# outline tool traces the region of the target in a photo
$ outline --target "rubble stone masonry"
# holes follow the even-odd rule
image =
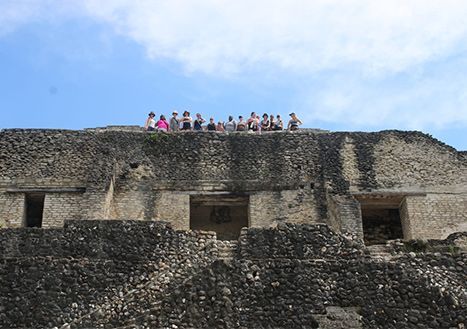
[[[21,228],[0,230],[0,327],[29,329],[56,328],[84,329],[89,328],[177,328],[181,329],[204,328],[265,328],[356,328],[406,329],[404,328],[463,329],[466,320],[467,304],[465,285],[467,253],[454,251],[455,245],[449,244],[438,252],[398,253],[389,261],[371,256],[362,244],[335,233],[325,225],[281,224],[274,228],[252,228],[242,230],[236,249],[229,260],[220,259],[220,245],[213,234],[205,232],[176,231],[164,222],[134,221],[70,221],[63,228],[46,230]]]
[[[265,227],[285,222],[302,223],[325,223],[346,234],[362,236],[362,223],[360,205],[355,196],[370,198],[395,196],[403,200],[398,206],[403,220],[404,236],[408,238],[443,238],[457,230],[465,230],[467,187],[467,160],[464,152],[460,152],[420,132],[388,131],[370,133],[309,131],[266,133],[261,134],[200,132],[150,134],[130,127],[126,129],[93,129],[81,131],[55,130],[4,130],[0,132],[0,226],[5,227],[20,227],[24,225],[25,197],[28,193],[45,193],[43,227],[61,227],[66,219],[111,219],[166,220],[183,230],[190,227],[190,196],[216,194],[247,195],[249,200],[248,221],[250,227]]]
[[[0,328],[42,329],[133,328],[181,329],[204,328],[234,329],[331,328],[426,328],[465,329],[467,309],[466,279],[467,275],[467,155],[421,132],[387,131],[370,133],[305,130],[257,134],[201,132],[173,133],[147,133],[136,127],[110,127],[79,131],[57,130],[0,130],[0,323]],[[229,205],[240,220],[218,231],[189,230],[193,221],[214,229],[226,218]],[[385,244],[365,245],[371,233],[364,224],[371,220]],[[403,239],[385,239],[384,229],[395,225]],[[43,214],[41,228],[24,227],[39,214]]]

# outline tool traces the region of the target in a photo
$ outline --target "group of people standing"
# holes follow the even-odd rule
[[[172,116],[168,122],[164,115],[160,115],[159,120],[155,120],[156,116],[154,112],[150,112],[145,124],[145,129],[148,131],[210,131],[229,132],[242,131],[256,132],[267,131],[278,131],[286,129],[292,131],[297,130],[302,123],[298,118],[294,112],[289,114],[290,118],[286,128],[280,115],[275,116],[264,113],[262,119],[254,111],[246,121],[241,114],[236,121],[231,115],[226,122],[218,121],[216,125],[213,117],[210,118],[208,123],[205,125],[206,121],[199,112],[193,121],[189,111],[184,111],[182,117],[178,117],[178,111],[173,111]]]

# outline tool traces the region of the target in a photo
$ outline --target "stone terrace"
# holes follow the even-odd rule
[[[0,276],[2,280],[0,299],[0,328],[246,328],[361,328],[462,328],[467,310],[466,277],[466,254],[462,252],[401,253],[390,262],[370,257],[364,246],[334,233],[325,225],[284,225],[268,229],[244,229],[240,237],[238,249],[231,261],[218,260],[216,237],[210,233],[174,231],[165,223],[118,221],[74,221],[66,224],[65,228],[52,230],[26,229],[7,229],[0,231]]]

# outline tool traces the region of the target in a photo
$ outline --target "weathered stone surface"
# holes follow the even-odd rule
[[[315,317],[319,323],[319,328],[326,329],[358,329],[362,328],[361,317],[359,313],[361,311],[357,308],[326,307],[326,315],[316,315]]]
[[[216,259],[225,256],[218,252],[214,235],[208,233],[175,231],[164,223],[121,221],[71,221],[63,229],[47,230],[16,229],[2,230],[0,238],[0,327],[8,328],[241,328],[340,328],[441,328],[461,328],[467,309],[466,279],[467,275],[466,254],[457,252],[400,253],[389,262],[368,256],[364,246],[332,232],[324,225],[282,225],[273,229],[251,229],[242,231],[237,251],[230,255],[228,262]],[[449,240],[430,244],[449,245]],[[87,247],[80,241],[89,241]]]
[[[376,133],[344,132],[337,133],[305,131],[263,134],[229,133],[146,134],[134,126],[80,131],[52,130],[4,130],[0,132],[0,320],[1,328],[258,328],[452,328],[462,328],[467,311],[465,233],[451,233],[467,230],[467,156],[421,132],[384,131]],[[189,228],[192,196],[214,197],[219,195],[242,196],[250,229],[242,229],[238,243],[217,241],[214,233],[173,230]],[[369,250],[362,243],[362,202],[378,207],[395,207],[399,212],[404,239],[424,239],[413,241],[395,241]],[[28,193],[45,193],[42,229],[23,229]],[[426,239],[447,238],[442,241]]]
[[[292,133],[283,132],[263,134],[234,133],[230,134],[204,133],[148,134],[134,127],[111,127],[84,131],[21,129],[1,130],[0,138],[0,227],[23,227],[25,198],[27,191],[45,191],[43,227],[61,227],[65,219],[101,219],[168,220],[177,228],[186,229],[190,227],[189,205],[190,195],[212,193],[241,193],[251,200],[248,215],[251,227],[263,227],[284,222],[301,223],[325,223],[346,234],[362,237],[360,205],[353,195],[375,196],[397,194],[404,200],[400,206],[405,238],[444,238],[452,232],[467,230],[467,160],[465,155],[427,135],[417,132],[385,131],[374,133],[352,132],[318,132],[304,130]]]

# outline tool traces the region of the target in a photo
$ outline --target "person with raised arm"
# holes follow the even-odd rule
[[[300,124],[301,125],[302,123],[300,119],[298,119],[298,118],[294,112],[293,112],[289,114],[291,118],[288,123],[288,128],[286,128],[290,131],[293,131],[298,130]]]
[[[202,124],[206,122],[205,121],[202,117],[200,113],[197,113],[196,115],[196,119],[194,121],[193,130],[199,131],[203,131]]]
[[[247,121],[247,123],[248,131],[257,132],[259,128],[259,121],[255,112],[252,112],[250,117]]]
[[[225,131],[224,126],[224,125],[223,121],[219,121],[216,127],[216,131],[223,132]]]

